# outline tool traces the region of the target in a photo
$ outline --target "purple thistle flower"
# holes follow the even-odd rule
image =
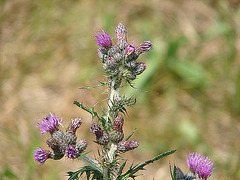
[[[40,162],[38,163],[43,164],[49,157],[50,159],[50,155],[52,153],[48,150],[45,150],[41,148],[37,148],[39,149],[34,150],[34,160]]]
[[[81,118],[75,118],[74,120],[73,118],[69,127],[68,132],[73,132],[71,133],[75,134],[77,129],[79,128],[82,123]]]
[[[202,160],[198,163],[198,165],[196,169],[197,175],[198,173],[199,178],[203,179],[207,179],[208,178],[212,175],[213,166],[214,162],[213,164],[210,159],[206,157],[202,156]]]
[[[105,30],[102,29],[102,33],[97,32],[97,35],[95,36],[95,40],[99,46],[106,48],[106,49],[111,47],[112,45],[112,40],[109,34],[107,34]]]
[[[73,159],[77,158],[77,157],[79,153],[78,147],[77,149],[75,146],[76,145],[69,145],[66,149],[66,154],[65,155],[69,158]]]
[[[187,164],[190,169],[191,172],[195,174],[196,171],[200,179],[206,179],[212,175],[211,173],[212,173],[213,168],[213,164],[209,158],[201,155],[197,153],[189,153],[189,155],[187,157]]]
[[[40,127],[36,126],[39,128],[40,128],[41,132],[41,134],[47,133],[51,133],[51,134],[56,131],[58,130],[59,125],[64,126],[61,124],[62,120],[62,119],[59,120],[57,116],[54,113],[54,116],[51,112],[47,117],[42,120],[39,121],[41,122],[36,124],[40,125]]]
[[[196,169],[196,168],[198,164],[201,160],[201,155],[197,153],[193,154],[195,153],[188,153],[190,154],[186,156],[187,160],[187,164],[190,169],[191,172],[195,173]]]

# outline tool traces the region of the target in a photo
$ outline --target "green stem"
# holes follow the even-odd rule
[[[98,161],[94,160],[94,159],[87,155],[82,155],[84,156],[79,156],[78,159],[79,159],[85,162],[85,163],[101,173],[103,173],[102,167],[101,169],[99,162],[98,164]]]
[[[120,88],[115,89],[114,87],[116,82],[116,81],[114,78],[110,83],[110,91],[108,105],[107,121],[107,125],[109,125],[113,123],[108,121],[112,119],[112,116],[111,111],[113,104],[114,98],[120,96]],[[105,149],[106,154],[105,155],[109,158],[107,158],[109,162],[107,163],[112,163],[115,158],[115,153],[117,149],[117,146],[111,142],[110,143]],[[111,179],[116,179],[116,178],[114,174],[115,173],[111,173],[107,172],[110,170],[105,166],[103,168],[103,180],[108,180],[110,179],[109,175],[112,174]],[[110,149],[107,148],[108,147],[110,147]]]

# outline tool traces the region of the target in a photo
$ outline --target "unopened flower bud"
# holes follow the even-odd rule
[[[90,131],[96,135],[96,137],[101,137],[103,134],[103,132],[101,128],[98,123],[94,122],[90,128]]]
[[[124,136],[124,135],[123,131],[111,130],[109,134],[109,140],[115,143],[117,143],[123,140]]]
[[[60,142],[57,140],[53,138],[49,138],[49,140],[48,138],[46,142],[49,147],[54,151],[58,151],[60,148]]]
[[[105,145],[109,142],[109,138],[107,133],[102,131],[101,127],[95,122],[94,122],[90,128],[90,131],[96,135],[96,142],[101,145]]]
[[[119,142],[117,148],[120,152],[125,152],[131,150],[132,150],[138,147],[139,145],[137,141],[133,141],[133,140],[128,142],[128,141],[123,140]]]
[[[127,45],[127,30],[125,26],[123,24],[119,23],[115,30],[115,33],[117,41],[116,43],[119,48],[120,46],[120,49],[124,49]]]
[[[79,128],[82,123],[82,122],[81,118],[74,118],[76,119],[72,119],[71,123],[67,131],[72,133],[75,134],[76,130]]]
[[[142,62],[138,62],[140,63],[137,63],[136,68],[135,72],[134,70],[135,75],[139,75],[144,72],[144,71],[146,68],[146,64]]]
[[[78,140],[76,144],[76,148],[78,148],[79,152],[80,153],[84,151],[87,147],[87,145],[88,145],[86,140],[82,139],[80,140]]]
[[[65,143],[62,143],[57,140],[53,138],[48,138],[46,142],[49,147],[53,150],[55,157],[58,157],[60,159],[64,156],[66,145]]]
[[[149,51],[152,49],[152,43],[149,41],[144,41],[137,47],[136,47],[135,51],[138,55],[144,52]]]
[[[51,135],[53,139],[54,138],[60,142],[63,141],[64,134],[63,131],[60,130],[56,130],[58,131],[54,131]]]
[[[63,137],[67,144],[75,144],[76,143],[76,139],[77,139],[76,135],[71,132],[72,131],[67,131],[64,135],[64,137]]]
[[[124,121],[123,116],[119,115],[115,118],[115,119],[113,123],[112,129],[118,131],[122,131],[122,127],[124,123]]]

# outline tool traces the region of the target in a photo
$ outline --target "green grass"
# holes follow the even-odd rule
[[[87,106],[92,106],[99,102],[95,107],[100,109],[99,104],[106,104],[104,88],[98,88],[91,90],[80,90],[79,87],[95,85],[100,81],[104,81],[103,71],[96,53],[98,47],[93,38],[95,32],[102,27],[114,38],[114,29],[119,22],[125,24],[128,30],[128,42],[134,40],[138,44],[145,40],[151,40],[154,44],[154,50],[141,56],[140,61],[146,62],[147,70],[134,82],[135,88],[149,92],[142,92],[129,88],[125,88],[126,95],[133,95],[137,97],[137,105],[129,108],[124,128],[129,135],[136,126],[138,128],[133,138],[140,142],[140,147],[134,151],[125,155],[136,163],[140,163],[159,154],[172,149],[177,149],[173,156],[148,167],[145,176],[138,179],[170,179],[168,162],[175,163],[186,171],[185,155],[190,152],[196,151],[212,159],[215,168],[212,179],[227,180],[240,179],[239,136],[240,98],[240,60],[239,51],[240,7],[236,1],[207,1],[187,0],[180,3],[176,0],[170,1],[81,1],[73,0],[67,1],[53,0],[31,1],[26,0],[18,1],[1,1],[1,12],[0,26],[1,30],[0,73],[0,112],[1,116],[0,127],[1,144],[0,149],[0,179],[67,179],[65,172],[77,170],[83,163],[64,159],[59,161],[47,161],[42,167],[32,160],[32,149],[39,146],[46,148],[45,142],[46,136],[40,136],[39,129],[35,128],[37,120],[52,112],[64,118],[64,125],[68,124],[71,118],[79,116],[83,118],[83,125],[78,133],[79,137],[86,138],[90,144],[87,150],[97,147],[91,142],[92,138],[89,134],[89,128],[92,121],[90,116],[73,105],[73,101],[77,100]]]

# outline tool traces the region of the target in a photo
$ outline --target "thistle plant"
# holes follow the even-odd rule
[[[94,121],[89,129],[94,138],[94,142],[98,147],[98,157],[92,158],[85,150],[87,147],[87,141],[83,139],[77,140],[76,134],[76,130],[81,126],[82,122],[81,118],[76,118],[72,120],[65,132],[59,129],[62,124],[62,119],[60,119],[54,114],[50,114],[41,120],[38,124],[42,134],[48,133],[52,136],[46,142],[51,150],[45,150],[41,148],[34,150],[34,159],[43,165],[47,159],[52,159],[57,160],[66,157],[72,159],[78,159],[84,161],[87,165],[74,172],[68,171],[69,179],[78,179],[81,175],[86,174],[87,179],[108,180],[114,180],[135,179],[139,171],[144,170],[145,166],[171,154],[176,151],[173,150],[163,153],[139,165],[131,165],[129,169],[125,170],[126,160],[124,161],[121,157],[122,154],[134,149],[138,148],[140,143],[133,139],[131,139],[134,132],[129,135],[124,134],[123,127],[126,117],[127,107],[135,104],[137,100],[133,97],[125,97],[121,91],[121,87],[128,85],[132,87],[132,82],[141,74],[146,70],[146,64],[142,62],[137,62],[138,57],[143,53],[151,50],[153,45],[150,41],[144,41],[137,46],[135,42],[128,43],[127,38],[127,29],[123,24],[119,23],[115,30],[116,42],[114,46],[111,36],[103,29],[94,36],[95,41],[100,47],[97,52],[105,72],[107,81],[91,87],[84,87],[81,89],[87,89],[105,85],[108,89],[108,97],[107,108],[102,107],[101,113],[95,111],[93,107],[87,107],[75,100],[74,104],[91,114]],[[189,155],[188,163],[193,174],[197,172],[199,178],[209,178],[212,165],[209,159],[203,157],[193,158],[193,155]],[[181,170],[175,166],[172,177],[176,179],[176,174]],[[198,162],[196,168],[194,162],[196,161]]]

